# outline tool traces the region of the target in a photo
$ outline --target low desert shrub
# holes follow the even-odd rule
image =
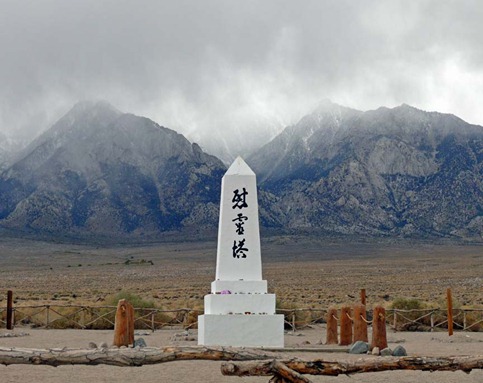
[[[418,310],[426,308],[426,305],[421,301],[417,299],[413,298],[397,298],[391,303],[390,307],[391,309],[406,310]]]
[[[474,310],[476,311],[466,311],[466,325],[468,329],[468,331],[477,332],[478,332],[483,330],[483,312]]]
[[[130,303],[134,308],[155,308],[155,304],[152,300],[147,300],[137,295],[127,291],[121,291],[107,299],[107,304],[110,306],[117,306],[119,300],[124,299]]]
[[[396,298],[389,306],[390,309],[409,311],[407,312],[397,313],[399,319],[397,329],[401,330],[422,331],[429,330],[431,322],[430,315],[425,316],[429,311],[426,313],[424,310],[428,309],[427,304],[415,298]],[[388,319],[391,323],[394,319],[394,314],[388,315]],[[414,313],[410,311],[415,310]],[[416,320],[418,322],[411,322]]]

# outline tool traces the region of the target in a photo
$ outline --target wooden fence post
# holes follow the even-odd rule
[[[85,318],[85,314],[86,308],[84,307],[81,308],[80,317],[80,325],[82,329],[85,329],[85,325],[86,321]]]
[[[6,329],[11,330],[12,330],[14,325],[13,316],[14,311],[13,310],[13,293],[10,289],[7,292],[7,310],[6,315],[7,313],[6,322]]]
[[[366,291],[365,289],[361,289],[360,294],[361,304],[365,306],[366,306]]]
[[[354,317],[353,316],[354,324],[354,333],[353,342],[360,341],[368,342],[368,329],[366,319],[366,310],[364,305],[360,304],[354,305],[353,313]]]
[[[371,348],[377,347],[381,350],[387,348],[386,321],[386,316],[385,309],[381,306],[375,306],[373,313],[373,322],[372,320],[373,326],[372,337]]]
[[[352,321],[350,317],[351,310],[349,306],[345,306],[341,308],[340,315],[340,340],[339,345],[348,345],[352,344]]]
[[[46,308],[46,327],[48,330],[50,323],[50,305],[47,305]]]
[[[134,307],[129,303],[128,302],[129,321],[130,325],[129,340],[129,344],[134,345],[134,339],[135,319],[135,314]]]
[[[182,323],[183,329],[186,329],[187,325],[187,312],[186,310],[182,310],[183,316]]]
[[[118,303],[115,319],[114,335],[114,339],[113,344],[118,347],[124,346],[128,346],[134,343],[134,310],[132,305],[124,299],[120,299]]]
[[[338,344],[338,338],[337,313],[337,309],[333,308],[328,309],[327,318],[327,325],[326,344]]]
[[[447,314],[448,320],[448,335],[451,336],[453,335],[453,318],[452,299],[451,288],[448,288],[447,291],[447,310],[448,316]]]

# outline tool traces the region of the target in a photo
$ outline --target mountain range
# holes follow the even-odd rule
[[[249,158],[249,162],[259,177],[261,187],[272,195],[272,210],[277,212],[275,220],[287,228],[312,230],[316,229],[349,234],[378,235],[482,237],[483,228],[483,127],[471,125],[452,115],[425,112],[404,104],[392,109],[382,108],[372,111],[362,112],[325,102],[317,110],[301,119],[296,125],[289,127]]]
[[[35,140],[18,156],[18,160],[0,175],[0,222],[3,227],[52,234],[77,234],[146,236],[193,226],[200,220],[214,226],[217,221],[217,207],[220,190],[220,180],[225,170],[223,163],[218,159],[203,152],[198,145],[192,144],[180,134],[160,126],[148,119],[120,112],[105,102],[84,102],[78,104],[50,129]]]
[[[327,100],[296,124],[285,128],[280,134],[245,158],[258,175],[261,225],[282,232],[297,232],[331,235],[395,236],[461,238],[481,241],[483,232],[483,127],[469,124],[453,115],[422,111],[407,105],[364,112],[337,105]],[[120,112],[106,102],[82,102],[77,105],[48,130],[15,156],[0,174],[0,228],[52,235],[83,235],[117,237],[150,238],[172,232],[196,232],[213,231],[217,225],[221,177],[227,168],[221,161],[181,135],[146,118]]]

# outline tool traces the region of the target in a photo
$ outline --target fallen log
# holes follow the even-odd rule
[[[238,361],[274,359],[275,353],[265,353],[261,351],[224,348],[190,347],[177,347],[155,348],[151,347],[141,348],[128,348],[80,349],[42,349],[10,348],[0,347],[0,364],[6,365],[21,364],[58,366],[63,365],[98,365],[102,364],[123,367],[148,365],[180,360],[231,360]]]
[[[392,357],[361,359],[354,361],[342,362],[319,360],[308,361],[298,360],[284,360],[278,361],[299,374],[336,376],[343,374],[348,375],[358,373],[387,371],[394,370],[448,371],[460,371],[469,372],[473,369],[483,369],[483,355],[479,356],[432,357],[402,357],[398,358]],[[264,362],[246,362],[238,363],[232,362],[222,363],[221,370],[223,375],[236,376],[269,376],[274,375],[273,362],[266,361]]]
[[[281,362],[274,359],[273,361],[262,363],[244,363],[243,365],[238,363],[224,363],[221,368],[222,374],[232,376],[267,376],[274,375],[268,383],[283,383],[287,382],[304,383],[311,383],[310,380],[287,366],[287,362]],[[244,366],[241,369],[240,366]]]
[[[271,368],[274,374],[275,379],[281,379],[282,382],[286,381],[296,383],[311,383],[311,381],[297,372],[289,368],[283,363],[274,360],[271,364]]]

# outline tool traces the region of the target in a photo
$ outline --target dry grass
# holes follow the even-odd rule
[[[389,242],[375,243],[336,241],[297,237],[270,237],[262,243],[264,278],[268,280],[270,292],[275,292],[280,303],[287,307],[309,307],[326,309],[330,306],[356,302],[361,288],[366,288],[368,305],[383,303],[387,305],[397,298],[414,298],[426,303],[436,305],[443,303],[447,286],[451,287],[460,307],[483,307],[483,246],[403,242],[395,244]],[[112,296],[122,291],[126,291],[152,303],[157,308],[190,308],[203,310],[203,295],[208,293],[215,274],[216,244],[212,242],[184,243],[171,243],[142,246],[97,247],[39,242],[23,240],[1,239],[0,244],[0,291],[13,290],[16,305],[55,303],[83,305],[105,305],[111,303]],[[0,305],[4,305],[5,295],[0,294]]]

